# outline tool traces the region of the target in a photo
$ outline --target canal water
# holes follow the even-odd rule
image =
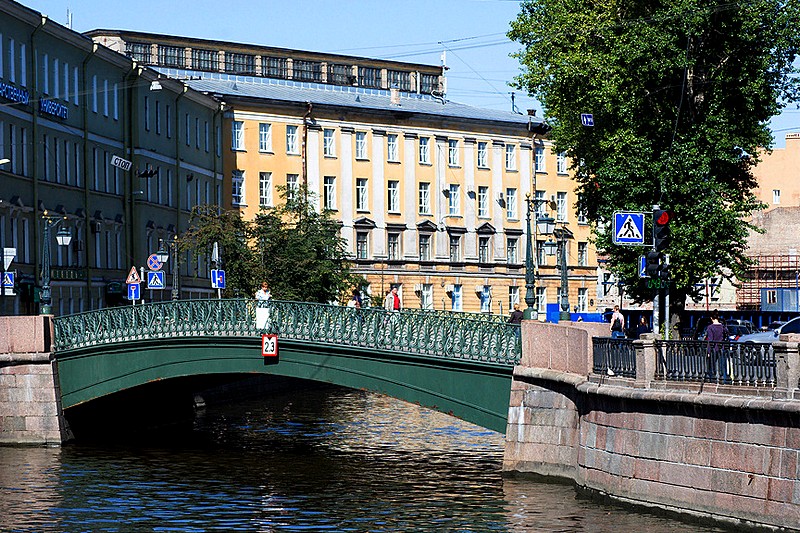
[[[571,485],[502,478],[503,436],[432,411],[375,394],[338,388],[327,388],[203,409],[187,427],[140,433],[121,442],[71,444],[62,448],[0,447],[0,532],[200,532],[223,531],[274,532],[318,531],[485,532],[690,532],[723,530],[689,524],[612,505],[599,504],[577,495]]]

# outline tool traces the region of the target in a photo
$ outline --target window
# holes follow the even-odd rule
[[[557,173],[562,174],[567,173],[567,169],[566,152],[559,152],[557,155]]]
[[[544,148],[540,146],[535,147],[535,172],[546,172],[545,159]]]
[[[585,210],[583,208],[579,208],[577,212],[577,222],[580,224],[587,224],[587,218]],[[580,205],[582,202],[582,198],[580,194],[578,196],[578,204]]]
[[[272,207],[273,203],[272,197],[272,193],[271,172],[259,172],[259,206],[264,207]]]
[[[424,164],[430,164],[430,145],[429,147],[430,137],[419,137],[419,163]]]
[[[368,232],[357,232],[356,237],[356,255],[357,259],[368,259]]]
[[[478,142],[477,161],[477,166],[480,168],[489,168],[488,161],[488,142]]]
[[[272,137],[271,124],[267,123],[259,123],[259,152],[272,152]]]
[[[219,70],[216,59],[217,53],[216,51],[194,48],[192,50],[192,68],[196,70],[211,71]]]
[[[356,211],[368,211],[369,208],[368,203],[368,178],[356,178]]]
[[[781,192],[779,189],[775,189],[774,191],[773,189],[773,204],[780,204],[780,200]]]
[[[262,70],[264,75],[268,77],[279,78],[287,78],[287,61],[285,58],[267,57],[262,56]]]
[[[450,245],[450,253],[449,257],[451,263],[456,263],[461,262],[461,235],[450,235],[449,241]]]
[[[588,266],[588,242],[578,242],[578,266]]]
[[[430,94],[434,92],[439,90],[439,77],[435,75],[426,74],[422,74],[420,84],[420,92],[426,94]]]
[[[363,87],[380,88],[381,86],[381,68],[358,67],[359,79],[359,85]]]
[[[547,217],[547,208],[546,195],[545,191],[538,190],[535,192],[536,206],[536,218]]]
[[[355,137],[355,155],[356,159],[367,159],[366,132],[356,132]]]
[[[398,134],[387,134],[387,160],[391,162],[399,162],[398,139]]]
[[[96,114],[98,111],[98,97],[97,76],[93,74],[92,79],[92,111]]]
[[[430,183],[423,182],[419,184],[419,214],[424,215],[431,215],[430,192]]]
[[[299,189],[299,174],[287,174],[286,179],[286,190],[287,198],[290,199],[294,197],[294,193]]]
[[[329,210],[336,210],[336,201],[335,176],[324,176],[323,183],[323,208]]]
[[[236,170],[232,174],[232,191],[231,200],[233,205],[244,205],[244,171]]]
[[[329,83],[341,85],[352,85],[354,80],[352,74],[352,67],[349,65],[328,63],[328,73],[327,82]]]
[[[766,290],[766,296],[767,304],[773,304],[771,305],[777,304],[777,290],[775,289],[768,289],[770,290]]]
[[[547,306],[547,294],[546,287],[536,287],[536,305],[538,313],[545,313]]]
[[[567,192],[558,192],[557,194],[556,201],[557,215],[556,217],[558,221],[567,221]]]
[[[509,286],[508,291],[509,298],[508,299],[509,309],[512,309],[514,305],[520,303],[519,294],[519,286]]]
[[[161,133],[161,106],[160,101],[157,100],[155,103],[155,133],[160,136]]]
[[[544,241],[537,240],[536,245],[536,251],[537,263],[540,265],[547,265],[547,257],[545,251],[544,245]]]
[[[307,81],[318,82],[322,80],[322,65],[320,62],[299,60],[294,60],[293,65],[293,79],[303,81]]]
[[[150,44],[144,43],[126,43],[126,55],[140,63],[149,64],[151,63],[150,53],[151,49]]]
[[[452,286],[451,299],[451,309],[454,311],[460,311],[463,309],[462,288],[462,284],[455,284]]]
[[[478,217],[482,217],[485,218],[489,216],[488,205],[488,186],[478,186]]]
[[[588,311],[588,288],[578,288],[577,302],[578,312],[583,313]]]
[[[286,150],[288,154],[299,154],[298,133],[298,127],[294,125],[286,125]]]
[[[393,88],[398,89],[402,91],[411,91],[410,74],[411,73],[407,72],[390,70],[387,73],[388,76],[389,88]]]
[[[456,216],[460,214],[460,205],[459,184],[449,184],[448,203],[448,214]]]
[[[167,138],[171,138],[172,134],[171,124],[172,126],[171,117],[171,108],[170,104],[165,104],[165,116],[166,130],[166,134]]]
[[[400,260],[400,234],[395,232],[391,232],[387,234],[387,244],[388,260]]]
[[[431,261],[431,236],[427,234],[419,234],[419,255],[420,261]]]
[[[393,180],[389,180],[387,189],[388,197],[387,199],[388,203],[388,211],[391,213],[400,213],[399,202],[399,181]]]
[[[507,263],[511,264],[515,264],[519,263],[518,257],[518,239],[515,237],[507,237]]]
[[[491,313],[491,287],[488,285],[484,285],[479,295],[480,301],[480,312],[485,313]]]
[[[478,257],[480,263],[490,263],[490,237],[486,236],[480,236],[478,242]]]
[[[505,145],[505,166],[506,170],[514,171],[518,169],[517,168],[516,145],[510,144]]]
[[[428,284],[422,284],[422,288],[420,296],[420,303],[422,309],[433,309],[433,284],[426,283]]]
[[[143,105],[144,125],[145,131],[150,131],[150,120],[149,101],[149,97],[145,95]]]
[[[225,54],[225,71],[229,73],[236,73],[254,75],[255,73],[255,55],[227,52]]]
[[[161,66],[181,68],[185,67],[185,48],[181,48],[173,46],[159,45],[158,48],[158,61]]]
[[[190,118],[189,113],[185,113],[185,142],[186,146],[190,146],[191,142]],[[244,148],[244,143],[242,139],[242,151]],[[244,131],[242,128],[242,137]]]
[[[244,141],[244,122],[240,121],[232,121],[232,142],[231,149],[235,151],[241,150],[245,150]]]
[[[334,130],[327,128],[323,130],[323,139],[324,157],[335,157],[335,143]]]
[[[452,139],[448,141],[448,166],[459,166],[458,140]]]
[[[506,214],[508,219],[513,220],[518,219],[517,198],[517,188],[506,188]]]

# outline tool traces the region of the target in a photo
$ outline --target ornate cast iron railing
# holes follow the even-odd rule
[[[468,314],[411,311],[387,312],[379,308],[357,309],[334,305],[281,301],[259,302],[243,299],[174,301],[110,308],[55,318],[54,352],[138,340],[153,340],[186,336],[258,336],[262,333],[277,333],[280,338],[322,343],[388,350],[398,352],[485,362],[504,365],[515,365],[520,359],[519,326],[506,324],[503,320]]]
[[[633,341],[629,339],[617,339],[601,337],[593,337],[593,373],[629,377],[636,377],[636,355]]]
[[[657,362],[655,378],[676,381],[687,381],[725,383],[748,386],[759,386],[774,387],[776,383],[776,361],[772,344],[698,341],[661,341],[656,343]]]

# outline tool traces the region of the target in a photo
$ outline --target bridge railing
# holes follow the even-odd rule
[[[772,344],[724,342],[651,340],[650,350],[645,349],[645,344],[628,339],[593,337],[593,373],[637,378],[637,358],[651,357],[655,359],[654,378],[658,380],[685,382],[710,382],[752,387],[776,387],[776,358]]]
[[[379,308],[357,309],[335,305],[282,301],[259,302],[247,299],[229,300],[195,300],[162,302],[111,308],[55,318],[55,352],[129,341],[171,338],[177,336],[257,336],[265,332],[278,334],[280,338],[389,350],[399,352],[479,361],[507,365],[517,364],[521,356],[519,326],[507,324],[503,321],[474,316],[413,311],[389,312]]]

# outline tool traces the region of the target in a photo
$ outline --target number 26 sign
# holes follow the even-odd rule
[[[265,358],[273,358],[277,361],[278,355],[278,336],[275,334],[262,334],[262,356]]]

